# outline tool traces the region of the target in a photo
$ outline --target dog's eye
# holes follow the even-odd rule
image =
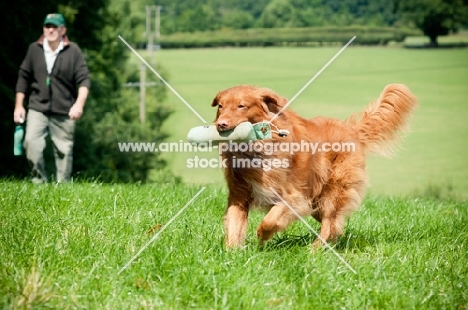
[[[222,107],[222,105],[220,104],[218,104],[218,108],[221,109]]]
[[[239,104],[238,107],[240,109],[245,108],[245,106],[241,104]]]

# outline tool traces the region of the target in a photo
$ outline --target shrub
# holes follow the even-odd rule
[[[162,48],[193,48],[227,46],[314,46],[327,45],[332,43],[342,44],[348,42],[353,36],[357,36],[353,43],[367,45],[385,44],[391,41],[402,42],[406,36],[421,34],[418,30],[403,28],[377,27],[354,26],[352,27],[327,27],[305,28],[261,28],[239,29],[223,29],[215,31],[188,33],[175,33],[170,35],[162,36],[161,41]]]

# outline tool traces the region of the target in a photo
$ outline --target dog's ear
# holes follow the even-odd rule
[[[218,96],[216,96],[213,100],[211,104],[212,107],[215,107],[219,105],[219,103]],[[218,118],[220,113],[219,109],[217,109],[216,116],[214,122],[215,120],[215,123]]]
[[[272,91],[268,89],[262,89],[261,92],[261,100],[263,101],[264,105],[262,105],[264,109],[267,108],[267,113],[271,112],[274,113],[278,113],[284,106],[287,102],[287,99],[284,98],[278,95]]]
[[[211,104],[212,107],[214,107],[218,105],[218,96],[216,96],[213,100]]]

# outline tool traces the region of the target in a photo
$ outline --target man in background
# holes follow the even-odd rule
[[[83,54],[77,44],[70,42],[66,34],[65,20],[62,14],[55,13],[46,15],[43,25],[43,34],[38,41],[31,44],[20,67],[16,89],[14,116],[15,123],[19,123],[26,118],[26,132],[24,142],[26,156],[32,167],[32,182],[37,183],[47,182],[48,178],[45,167],[44,152],[46,145],[46,138],[49,133],[53,145],[55,161],[57,182],[69,182],[72,173],[75,121],[81,117],[89,91],[90,85],[89,71]],[[24,99],[29,93],[29,101],[27,115],[24,105]]]

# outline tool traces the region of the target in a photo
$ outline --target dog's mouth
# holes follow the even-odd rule
[[[224,128],[217,127],[217,130],[219,133],[226,132],[233,130],[237,127],[235,126],[233,127],[222,127]]]
[[[221,124],[217,124],[216,126],[217,130],[219,133],[224,132],[231,131],[235,129],[239,124],[237,124],[233,126],[231,125],[232,126]]]

